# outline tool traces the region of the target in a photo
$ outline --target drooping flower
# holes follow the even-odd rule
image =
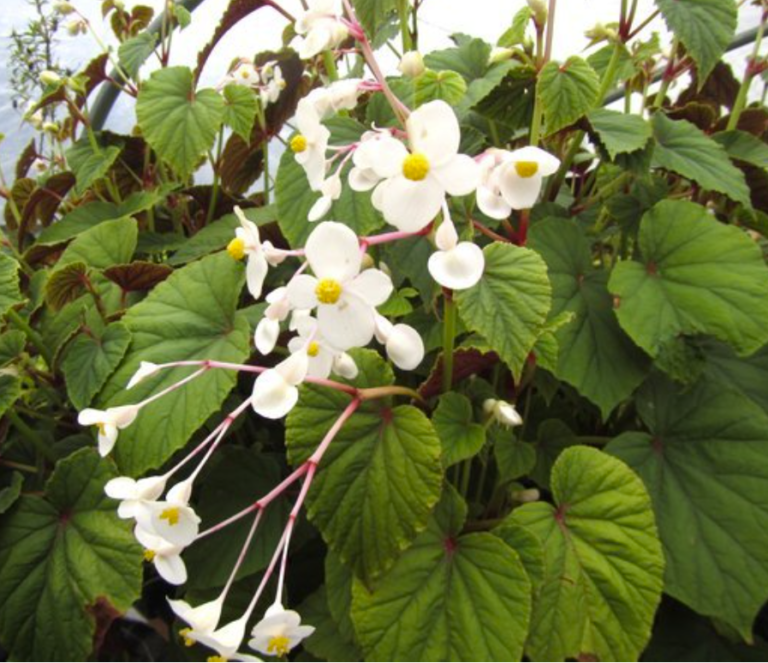
[[[187,580],[187,572],[185,564],[181,557],[183,547],[175,545],[137,525],[134,531],[135,537],[145,549],[144,556],[145,560],[152,562],[160,576],[169,583],[175,585],[184,584]]]
[[[126,389],[131,389],[146,378],[155,374],[160,368],[160,366],[152,362],[145,361],[141,361],[138,369],[131,378],[126,386]]]
[[[492,417],[498,423],[504,426],[509,427],[519,426],[523,423],[523,419],[512,404],[505,401],[494,399],[486,399],[483,404],[483,408],[487,416]]]
[[[160,537],[175,546],[186,547],[194,541],[199,531],[200,518],[188,504],[192,485],[191,480],[186,480],[177,484],[169,490],[165,500],[141,502],[135,506],[135,517],[139,528],[153,535]]]
[[[301,616],[295,611],[287,610],[277,601],[266,611],[263,619],[255,625],[251,633],[252,637],[249,641],[249,647],[262,654],[269,656],[285,656],[304,639],[312,635],[316,631],[314,627],[301,624]]]
[[[244,638],[247,624],[248,614],[232,622],[228,623],[214,631],[198,631],[193,628],[188,634],[188,638],[194,642],[198,642],[203,645],[216,651],[224,660],[228,660],[234,657]]]
[[[402,323],[394,325],[382,316],[376,315],[376,336],[378,341],[384,345],[388,356],[395,365],[404,370],[413,370],[420,364],[424,357],[425,349],[422,338],[417,331],[408,325]]]
[[[321,196],[313,205],[308,214],[308,221],[313,222],[317,221],[327,214],[334,202],[340,198],[342,191],[342,184],[340,176],[338,172],[336,172],[321,183],[320,188]]]
[[[256,87],[260,85],[261,79],[259,72],[252,61],[246,60],[242,60],[234,69],[228,78],[231,82],[249,87]]]
[[[128,405],[109,408],[105,411],[89,408],[79,412],[78,423],[85,426],[94,425],[98,427],[98,449],[101,456],[105,456],[109,454],[116,443],[119,431],[129,426],[135,419],[139,412],[139,407],[135,405]]]
[[[209,633],[215,630],[220,620],[224,600],[221,595],[215,599],[195,607],[185,601],[168,599],[168,603],[178,618],[184,621],[197,633]]]
[[[437,231],[435,237],[436,244],[439,250],[431,255],[428,261],[428,270],[437,283],[453,290],[460,290],[467,289],[475,285],[481,278],[485,267],[484,255],[480,247],[471,242],[458,242],[458,235],[446,205],[444,211],[444,218]]]
[[[258,351],[264,355],[270,354],[276,345],[280,331],[280,323],[286,319],[291,309],[287,294],[287,288],[283,286],[275,289],[266,296],[266,300],[269,304],[265,310],[264,315],[257,325],[254,335],[254,343]]]
[[[70,36],[77,36],[80,34],[85,34],[88,28],[87,23],[81,18],[72,19],[65,24],[65,28]]]
[[[120,500],[117,512],[120,519],[130,519],[135,517],[137,509],[141,503],[155,501],[165,489],[167,479],[163,476],[148,477],[136,480],[129,477],[121,476],[108,481],[104,488],[105,494],[113,499]]]
[[[312,110],[320,121],[342,110],[352,110],[357,106],[358,100],[363,91],[361,79],[352,78],[336,81],[327,86],[315,88],[305,97],[300,100],[299,107],[303,107],[303,111]]]
[[[342,351],[367,345],[373,337],[375,307],[384,303],[389,297],[393,288],[391,279],[377,268],[360,271],[362,258],[358,238],[351,229],[338,222],[322,222],[310,235],[305,248],[305,255],[314,275],[301,274],[293,278],[288,285],[288,296],[293,308],[312,310],[316,308],[319,331],[329,344]]]
[[[286,86],[281,67],[274,61],[269,61],[263,65],[261,74],[263,84],[259,92],[261,101],[264,106],[270,103],[276,102],[281,92]]]
[[[460,131],[456,115],[448,104],[440,99],[423,105],[411,114],[406,123],[410,152],[402,143],[378,140],[375,144],[378,148],[370,165],[378,177],[384,179],[374,190],[372,201],[375,207],[383,212],[385,219],[401,231],[417,232],[429,224],[439,212],[447,194],[456,196],[467,195],[476,189],[479,179],[479,168],[472,158],[459,153]]]
[[[246,280],[249,291],[255,299],[259,299],[262,293],[263,283],[270,265],[274,266],[283,261],[285,256],[280,250],[276,249],[268,242],[261,242],[258,226],[246,218],[242,210],[236,206],[234,211],[242,227],[235,229],[236,237],[227,246],[228,253],[236,260],[240,260],[247,256]]]
[[[334,372],[350,379],[356,376],[357,368],[352,358],[329,344],[319,331],[317,321],[310,316],[301,316],[295,326],[298,335],[289,341],[288,350],[293,353],[304,350],[308,357],[308,369],[307,376],[324,379]]]
[[[306,10],[297,14],[295,28],[297,35],[291,42],[291,46],[298,54],[301,59],[310,59],[325,50],[336,48],[348,36],[349,32],[345,24],[340,21],[341,7],[341,0],[308,0]]]
[[[506,219],[512,210],[529,209],[536,203],[540,194],[544,178],[557,172],[560,162],[557,158],[537,147],[529,146],[511,152],[497,149],[488,150],[480,159],[481,181],[477,190],[477,203],[483,213],[495,219]]]
[[[254,410],[260,415],[269,419],[278,419],[288,414],[298,400],[298,386],[303,382],[307,375],[309,359],[306,351],[300,351],[291,355],[275,367],[264,372],[255,379],[251,403]]]
[[[297,162],[305,171],[310,187],[314,191],[319,190],[325,178],[326,168],[326,153],[331,132],[322,124],[313,106],[299,103],[295,117],[297,127],[299,132],[290,140],[289,146],[294,153]]]

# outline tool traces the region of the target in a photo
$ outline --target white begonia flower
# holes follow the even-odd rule
[[[263,283],[270,265],[275,266],[284,260],[284,252],[274,248],[269,242],[261,242],[258,226],[246,218],[243,212],[239,207],[235,206],[234,211],[240,222],[241,227],[236,229],[236,237],[227,245],[227,250],[231,257],[237,260],[241,260],[247,256],[246,279],[249,291],[255,299],[259,299],[262,293]]]
[[[377,340],[384,345],[388,356],[395,365],[404,370],[413,370],[421,363],[425,354],[425,349],[422,338],[415,329],[405,324],[398,324],[394,325],[388,320],[382,316],[377,314],[375,332]]]
[[[372,198],[373,205],[382,212],[388,222],[404,232],[418,232],[430,223],[439,212],[447,194],[458,196],[466,195],[475,190],[479,181],[479,167],[471,157],[459,153],[460,129],[455,113],[447,103],[440,99],[423,105],[411,114],[406,123],[410,152],[402,143],[378,140],[375,144],[379,148],[369,167],[383,180],[375,189]]]
[[[273,368],[265,371],[255,380],[251,404],[254,410],[260,415],[269,419],[279,419],[285,416],[295,405],[298,399],[298,386],[303,382],[307,375],[309,364],[309,359],[306,351],[301,351],[293,354]]]
[[[262,654],[269,656],[285,656],[303,640],[314,633],[315,628],[307,625],[301,625],[301,616],[295,611],[287,610],[277,601],[265,613],[264,618],[255,625],[251,632],[252,637],[248,643],[249,647]]]
[[[154,501],[160,496],[165,489],[167,479],[163,475],[136,480],[129,477],[118,477],[108,481],[104,488],[105,494],[112,499],[121,500],[116,514],[122,519],[130,519],[135,517],[139,504]]]
[[[191,544],[196,538],[199,531],[200,518],[188,504],[191,492],[192,480],[186,480],[177,484],[169,490],[165,500],[161,501],[148,501],[136,503],[135,516],[139,528],[153,535],[158,536],[175,546],[183,548]]]
[[[363,80],[356,78],[336,81],[325,87],[319,87],[312,90],[307,96],[300,100],[299,105],[307,109],[311,109],[320,120],[327,118],[341,110],[352,110],[357,106],[358,100],[363,91],[360,86]]]
[[[146,378],[152,376],[160,370],[160,366],[152,362],[145,361],[141,361],[140,366],[128,382],[126,389],[131,389]]]
[[[412,77],[416,77],[422,74],[426,69],[423,58],[420,52],[416,51],[409,51],[404,53],[398,65],[398,70],[405,76]]]
[[[355,191],[362,192],[371,190],[381,181],[382,177],[378,172],[396,172],[402,162],[402,144],[387,131],[367,131],[362,136],[359,144],[356,148],[352,158],[354,166],[350,171],[348,179],[350,187]]]
[[[333,49],[340,45],[349,34],[348,28],[340,21],[341,7],[341,0],[307,0],[307,10],[297,13],[295,28],[297,35],[292,41],[290,45],[298,54],[301,59],[310,59],[325,50]]]
[[[152,562],[160,576],[169,583],[175,585],[184,584],[187,580],[187,569],[180,555],[183,547],[172,544],[163,538],[137,526],[134,531],[135,537],[145,550],[144,555],[145,560]]]
[[[481,211],[492,218],[501,219],[507,218],[512,210],[529,209],[538,201],[544,178],[557,172],[560,162],[556,157],[537,147],[529,146],[511,152],[496,149],[488,150],[481,160],[481,181],[477,191],[477,202]]]
[[[332,372],[339,376],[348,380],[353,380],[357,377],[359,370],[353,358],[345,352],[341,352],[334,357]]]
[[[310,187],[314,191],[319,190],[325,178],[326,166],[326,153],[331,132],[321,124],[320,119],[313,106],[299,104],[295,117],[299,133],[290,140],[289,146],[294,153],[297,162],[305,171]]]
[[[480,247],[471,242],[459,242],[457,232],[451,218],[445,208],[444,218],[435,235],[436,244],[439,250],[431,255],[428,261],[428,269],[431,275],[440,285],[453,290],[461,290],[470,288],[478,282],[482,276],[485,265],[484,254]]]
[[[194,642],[198,642],[203,645],[216,651],[220,657],[226,660],[232,659],[236,654],[244,638],[249,615],[246,615],[232,622],[228,623],[214,631],[197,631],[193,629],[189,632],[187,637]]]
[[[169,605],[178,618],[187,623],[190,627],[192,631],[199,633],[211,633],[216,629],[220,620],[224,599],[223,594],[215,599],[195,607],[183,600],[176,600],[168,599]]]
[[[119,431],[129,426],[135,419],[139,412],[139,407],[135,405],[128,405],[109,408],[105,411],[89,408],[80,412],[78,416],[78,423],[85,426],[94,425],[98,427],[98,450],[101,457],[109,454],[116,443]]]
[[[45,173],[49,169],[50,165],[48,161],[42,158],[37,157],[32,163],[30,167],[32,171],[40,174]]]
[[[267,104],[276,102],[280,94],[286,87],[286,83],[283,77],[282,70],[275,61],[268,61],[262,68],[262,76],[264,84],[260,90],[260,96],[262,104],[266,106]]]
[[[304,350],[308,357],[308,377],[325,379],[333,372],[350,379],[354,378],[357,374],[357,368],[352,358],[329,344],[319,331],[317,321],[309,315],[295,315],[293,327],[299,334],[288,342],[288,350],[293,353]],[[341,372],[336,371],[338,367]]]
[[[387,301],[393,289],[392,280],[378,269],[370,269],[360,272],[362,257],[358,238],[351,229],[338,222],[323,222],[310,234],[305,247],[305,256],[315,276],[303,274],[294,277],[288,285],[288,296],[292,306],[298,309],[317,309],[317,318],[319,331],[329,344],[341,351],[367,345],[373,337],[375,324],[375,308]]]
[[[342,191],[342,183],[338,172],[325,179],[320,187],[321,196],[313,205],[308,214],[308,222],[314,222],[319,220],[328,213],[334,201],[340,198]]]
[[[512,427],[521,425],[524,421],[513,405],[505,401],[494,399],[486,399],[483,404],[483,408],[486,414],[500,424],[507,427]]]
[[[279,287],[268,294],[265,299],[269,304],[265,310],[264,315],[257,325],[254,335],[254,343],[258,351],[264,355],[270,354],[276,345],[280,331],[280,323],[286,319],[291,310],[286,287]]]
[[[257,69],[251,61],[244,60],[239,63],[232,72],[229,78],[231,82],[249,87],[255,87],[261,85],[261,78]]]

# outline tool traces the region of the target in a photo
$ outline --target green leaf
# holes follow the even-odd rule
[[[656,145],[653,154],[653,165],[676,173],[701,185],[705,190],[723,193],[733,200],[750,206],[750,195],[743,173],[731,162],[725,149],[717,142],[705,134],[693,124],[685,120],[671,120],[662,113],[656,113],[652,120],[653,129]]]
[[[642,381],[647,372],[648,360],[621,328],[613,309],[613,299],[607,290],[608,272],[594,267],[589,243],[577,225],[569,220],[550,218],[534,224],[531,229],[529,246],[541,254],[546,262],[553,291],[552,317],[568,312],[573,314],[572,319],[554,332],[558,347],[557,364],[549,369],[559,378],[571,384],[584,396],[599,406],[605,419],[619,403],[627,398]]]
[[[311,190],[302,167],[296,162],[294,153],[287,149],[282,155],[278,169],[275,192],[278,211],[278,223],[283,234],[292,247],[303,246],[315,226],[307,221],[309,211],[321,194]],[[335,219],[348,225],[360,236],[369,234],[384,225],[383,216],[372,206],[370,192],[356,192],[346,185],[339,199],[334,202],[325,218]],[[331,131],[331,144],[346,144],[358,140],[365,129],[362,125],[348,118],[339,118],[326,122]]]
[[[555,506],[542,502],[526,504],[514,511],[510,519],[528,528],[543,542],[545,553],[545,579],[534,606],[526,652],[534,660],[559,660],[595,657],[599,660],[637,660],[649,638],[655,611],[661,597],[664,561],[649,497],[641,481],[623,463],[593,448],[577,446],[563,452],[553,467],[551,482]]]
[[[761,140],[755,136],[744,131],[735,130],[716,133],[711,137],[722,146],[732,159],[743,161],[763,169],[768,168],[768,146]]]
[[[619,154],[632,152],[643,149],[651,138],[652,134],[650,126],[646,120],[638,115],[626,114],[605,109],[595,109],[589,112],[587,119],[598,136],[600,141],[608,152],[612,161]]]
[[[562,421],[558,419],[547,419],[540,424],[537,431],[537,440],[535,445],[536,457],[535,465],[531,472],[530,476],[538,485],[550,489],[550,479],[552,468],[560,454],[567,448],[577,444],[576,437],[572,430]]]
[[[188,367],[169,369],[147,378],[127,392],[125,386],[143,361],[162,363],[184,360],[210,359],[239,363],[249,356],[250,330],[246,318],[235,313],[244,277],[242,265],[234,261],[225,253],[210,256],[176,271],[149,294],[144,300],[130,308],[122,320],[132,335],[131,347],[120,367],[108,382],[99,398],[101,404],[118,405],[137,402],[177,382],[195,370]],[[116,449],[116,457],[121,470],[133,476],[161,464],[188,441],[191,436],[221,405],[235,383],[235,376],[229,371],[211,370],[185,386],[144,407],[134,423],[121,432]]]
[[[348,639],[341,634],[337,623],[330,612],[327,599],[327,583],[304,600],[299,610],[303,621],[315,627],[315,632],[301,644],[305,649],[319,660],[339,662],[350,661],[361,661],[361,655],[357,647]]]
[[[23,301],[19,287],[19,280],[18,276],[19,264],[16,260],[4,254],[0,254],[0,317],[5,316],[9,309]]]
[[[550,135],[574,123],[589,111],[597,101],[600,84],[597,74],[587,62],[579,57],[573,56],[561,64],[553,61],[546,64],[540,71],[536,92],[539,97],[544,114],[547,135]]]
[[[11,475],[10,484],[1,488],[0,489],[0,515],[5,513],[13,506],[20,496],[23,483],[23,476],[20,472],[14,471]]]
[[[45,299],[48,306],[57,311],[80,297],[85,291],[85,284],[88,273],[88,267],[82,262],[72,262],[66,266],[56,269],[45,284]]]
[[[461,75],[453,71],[446,71],[436,72],[432,70],[426,70],[418,77],[413,80],[417,107],[433,100],[442,100],[451,105],[457,104],[464,96],[468,86]]]
[[[635,74],[635,67],[632,56],[629,52],[625,45],[619,45],[619,58],[613,80],[609,86],[609,90],[615,87],[620,83],[629,79]],[[601,81],[604,79],[608,72],[609,65],[615,51],[615,44],[607,44],[587,57],[587,61],[597,74]]]
[[[75,194],[81,196],[98,180],[105,177],[121,152],[121,148],[117,146],[101,146],[96,151],[88,138],[82,138],[66,151],[67,164],[76,177]]]
[[[447,468],[456,463],[474,456],[481,450],[485,443],[485,431],[482,425],[475,423],[471,402],[464,396],[452,391],[441,396],[432,418],[433,424],[442,444],[443,454],[443,465]]]
[[[752,353],[768,341],[768,272],[759,247],[739,227],[722,225],[697,204],[681,201],[663,201],[644,214],[637,242],[642,262],[626,261],[616,266],[609,282],[609,290],[620,299],[617,311],[619,322],[636,343],[654,357],[663,345],[679,334],[708,334],[727,342],[742,356]]]
[[[737,25],[738,12],[735,0],[655,0],[669,29],[683,44],[697,65],[699,85],[703,85],[711,71],[723,55],[734,36]]]
[[[99,269],[105,269],[111,266],[130,262],[136,247],[138,235],[138,227],[136,221],[131,218],[123,218],[104,222],[80,234],[68,246],[57,263],[58,268],[78,262]]]
[[[536,463],[536,452],[533,445],[518,438],[511,429],[507,429],[501,426],[496,426],[487,432],[493,444],[493,450],[498,470],[497,483],[499,485],[511,482],[529,473]]]
[[[493,529],[492,533],[501,539],[517,553],[530,579],[535,597],[545,578],[544,549],[541,541],[533,532],[509,518],[500,525]]]
[[[530,613],[531,586],[525,570],[516,553],[499,538],[489,533],[459,534],[466,515],[466,507],[456,492],[448,486],[426,530],[400,558],[390,572],[378,581],[370,594],[359,580],[353,587],[353,621],[367,661],[521,661]]]
[[[189,176],[194,170],[201,158],[212,148],[224,116],[224,99],[213,89],[195,91],[192,71],[186,67],[169,67],[155,72],[144,84],[138,95],[136,110],[139,126],[149,145],[183,177]]]
[[[385,26],[390,17],[396,13],[397,9],[397,0],[353,0],[353,4],[356,14],[367,34],[372,38]]]
[[[216,455],[215,465],[205,477],[195,509],[204,522],[213,523],[220,522],[249,506],[280,482],[280,468],[274,458],[250,449],[236,448],[221,448]],[[184,552],[189,574],[188,589],[200,589],[224,586],[253,523],[253,518],[245,517],[214,536],[205,538]],[[238,581],[266,568],[283,531],[290,506],[280,497],[265,510],[248,553],[237,575]]]
[[[747,357],[738,357],[729,346],[709,338],[703,344],[705,367],[705,372],[712,380],[725,386],[730,390],[739,392],[751,400],[768,413],[768,391],[765,387],[768,382],[768,346],[763,347],[755,353]]]
[[[461,317],[468,328],[481,334],[510,368],[515,376],[519,377],[524,363],[544,325],[551,305],[551,289],[544,261],[534,251],[509,244],[494,242],[484,248],[485,266],[483,277],[473,288],[456,293],[456,299]]]
[[[526,31],[533,17],[533,13],[530,7],[524,6],[514,15],[511,27],[506,30],[499,38],[497,42],[497,46],[509,48],[523,43],[525,39]]]
[[[320,530],[329,546],[368,584],[392,565],[400,554],[426,525],[429,514],[440,495],[442,477],[440,442],[430,422],[420,410],[408,405],[393,406],[387,398],[363,403],[337,434],[324,457],[308,497],[308,517]],[[306,385],[302,388],[299,402],[287,418],[286,441],[290,462],[295,465],[305,461],[316,448],[324,435],[351,400],[350,395],[323,387]],[[375,352],[363,351],[354,354],[360,373],[354,384],[359,387],[387,386],[393,383],[392,370]]]
[[[257,109],[257,99],[253,90],[248,87],[236,84],[230,84],[225,87],[223,92],[225,103],[223,121],[228,126],[248,144],[251,140],[251,134],[256,117]]]
[[[17,375],[11,374],[0,374],[0,416],[3,416],[10,408],[20,398],[22,393],[21,386],[21,380]]]
[[[84,449],[59,462],[47,485],[46,498],[33,495],[23,496],[5,517],[0,533],[0,638],[10,658],[18,660],[86,660],[91,654],[96,623],[92,608],[125,612],[141,594],[141,550],[134,540],[129,523],[118,519],[112,502],[103,492],[106,481],[116,476],[112,466],[90,449]]]
[[[118,61],[122,69],[133,79],[137,78],[141,67],[152,54],[154,51],[158,38],[155,33],[143,32],[136,36],[128,39],[121,44],[118,49]]]
[[[700,381],[693,389],[683,392],[671,382],[658,377],[645,385],[637,397],[637,410],[650,432],[625,432],[608,445],[607,450],[631,465],[644,480],[652,496],[667,561],[665,591],[704,615],[722,619],[737,629],[745,639],[751,640],[752,621],[768,597],[768,559],[765,554],[768,543],[768,448],[766,441],[768,417],[759,407],[740,395],[707,381]]]
[[[27,342],[26,334],[22,331],[13,329],[3,333],[0,337],[0,367],[3,367],[18,359],[23,352]]]
[[[325,572],[328,607],[342,637],[351,642],[357,642],[351,617],[352,593],[352,588],[354,580],[354,575],[351,569],[341,561],[334,551],[328,549],[325,560]]]
[[[102,336],[98,338],[92,335],[81,333],[68,346],[62,365],[69,398],[76,409],[81,410],[87,407],[119,364],[126,352],[131,340],[130,332],[122,323],[116,322],[109,325]]]

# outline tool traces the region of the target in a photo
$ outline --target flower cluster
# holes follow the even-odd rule
[[[276,61],[269,61],[258,67],[251,59],[240,59],[220,84],[219,89],[231,84],[248,87],[257,91],[263,107],[276,102],[282,91],[287,86],[283,77],[282,70]]]

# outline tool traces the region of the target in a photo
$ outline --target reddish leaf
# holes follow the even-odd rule
[[[104,276],[116,284],[125,292],[150,290],[156,285],[166,279],[174,270],[167,265],[142,261],[136,261],[129,264],[112,266],[104,271]]]
[[[474,374],[477,374],[494,366],[499,362],[499,356],[494,352],[483,352],[475,348],[457,348],[454,353],[453,382],[454,384],[463,380]],[[443,358],[440,354],[428,378],[417,390],[426,400],[441,393],[442,389],[443,365]]]

